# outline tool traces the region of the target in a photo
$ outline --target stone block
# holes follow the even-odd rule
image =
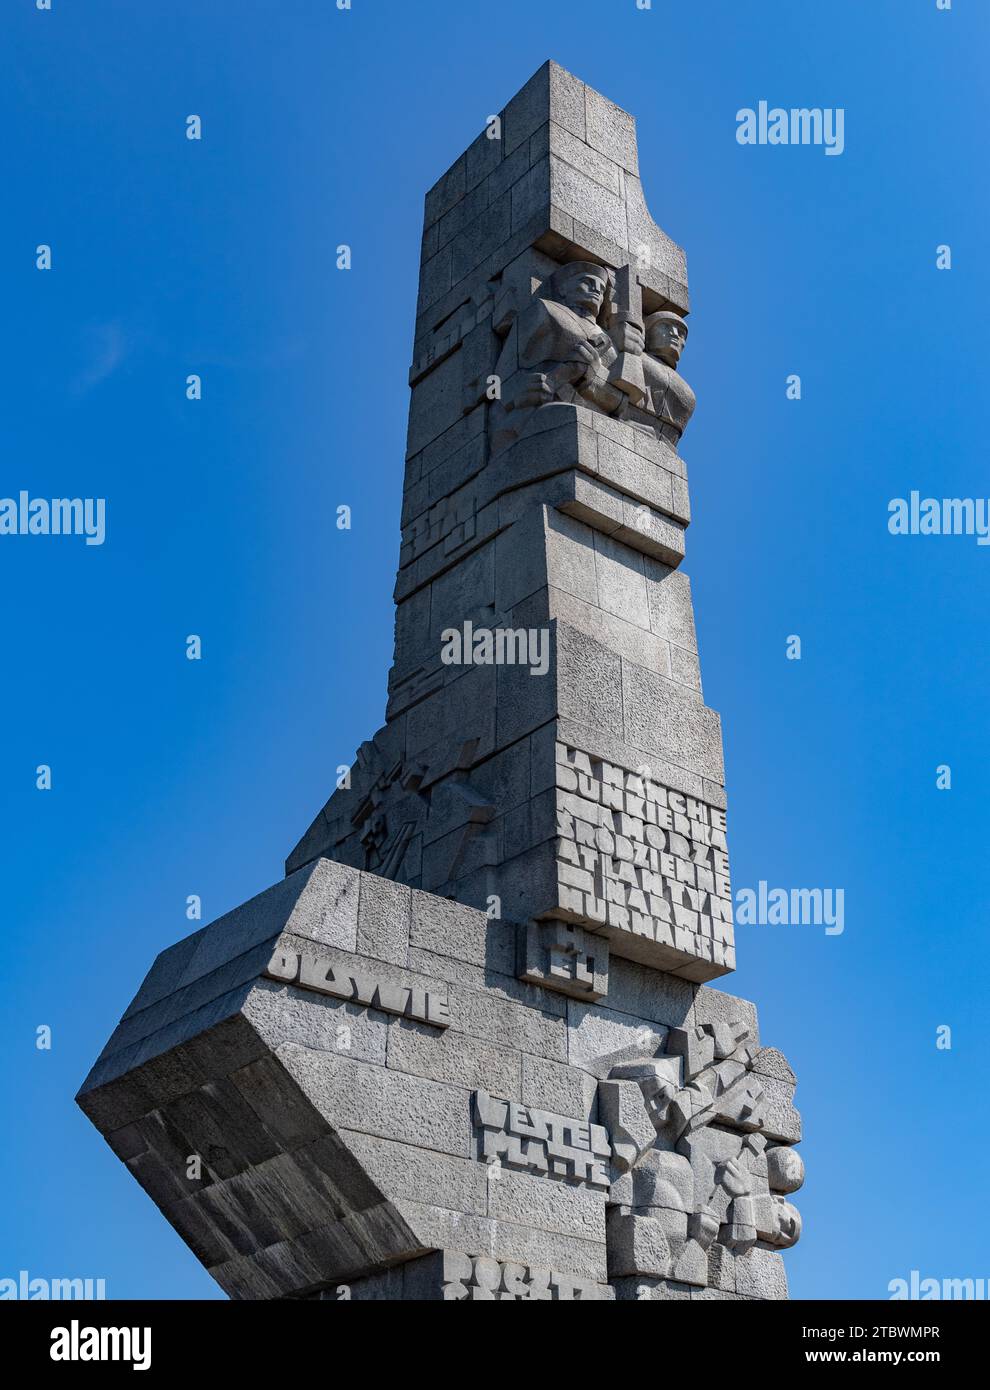
[[[451,241],[451,283],[456,286],[491,257],[509,238],[514,227],[513,214],[515,205],[514,189],[503,194],[485,209],[483,215],[468,223]]]
[[[625,1015],[606,1007],[592,1006],[570,1001],[568,1007],[567,1045],[569,1064],[603,1078],[614,1064],[629,1057],[652,1055],[660,1049],[668,1030],[648,1019]]]
[[[668,1027],[681,1027],[692,1018],[695,986],[671,975],[617,956],[610,965],[608,1004],[611,1009]]]
[[[567,1043],[564,1001],[547,993],[541,1001],[542,1007],[536,1008],[532,1001],[533,996],[521,990],[522,999],[518,1001],[457,983],[450,986],[451,1013],[454,1029],[501,1045],[510,1049],[562,1062],[567,1062]]]
[[[506,1221],[535,1228],[542,1231],[601,1243],[605,1242],[605,1194],[585,1188],[575,1188],[550,1179],[500,1168],[490,1172],[488,1215],[498,1222]]]
[[[503,141],[499,138],[491,138],[486,127],[475,139],[465,152],[465,180],[467,189],[472,190],[487,180],[499,166],[503,153]]]
[[[426,313],[450,290],[452,283],[451,269],[452,265],[451,246],[448,244],[437,251],[422,267],[417,308],[417,313]],[[419,443],[409,445],[412,450],[423,446]],[[430,442],[426,438],[423,443]]]
[[[497,612],[508,610],[536,591],[545,587],[547,580],[547,562],[544,544],[544,520],[542,508],[535,508],[498,535],[495,551],[496,580],[495,587],[495,608]]]
[[[650,614],[644,570],[644,559],[642,555],[612,538],[596,533],[594,543],[599,604],[605,611],[641,629],[650,630]]]
[[[631,662],[623,661],[621,675],[624,737],[635,747],[647,754],[657,753],[704,777],[722,782],[724,776],[720,722],[718,715],[701,703],[699,697],[676,683]]]
[[[548,218],[551,200],[550,187],[550,158],[545,158],[532,165],[513,185],[509,193],[511,229],[516,232],[526,227],[535,219],[539,221]]]
[[[591,148],[599,153],[611,163],[617,164],[633,175],[638,175],[638,165],[635,121],[632,116],[590,88],[586,88],[587,141]]]
[[[754,1045],[759,1046],[759,1026],[756,1008],[751,1001],[745,1000],[719,989],[702,986],[695,993],[695,1023],[700,1024],[733,1023],[738,1020],[744,1024]]]
[[[684,648],[671,645],[670,650],[670,675],[674,681],[686,686],[700,695],[702,689],[700,668],[697,654]]]
[[[546,519],[546,580],[550,585],[592,605],[600,607],[594,549],[594,531],[584,523],[559,511],[549,510]]]
[[[550,160],[550,198],[555,207],[596,233],[613,246],[625,251],[628,247],[625,199],[620,193],[612,193],[568,163],[551,155]]]
[[[514,975],[514,933],[510,924],[488,917],[486,913],[425,892],[413,891],[412,898],[410,945],[443,957],[449,957],[509,975]]]
[[[453,1211],[484,1217],[488,1214],[488,1183],[485,1167],[472,1159],[463,1159],[418,1146],[401,1143],[351,1130],[342,1130],[341,1138],[369,1177],[382,1191],[403,1192],[412,1201],[427,1203],[435,1199],[438,1192],[442,1192],[446,1206]]]
[[[656,462],[637,451],[638,440],[625,433],[616,438],[613,434],[598,433],[597,463],[596,472],[599,479],[619,493],[624,500],[631,499],[633,503],[655,509],[659,513],[670,514],[673,510],[671,474],[664,468],[656,466]],[[628,519],[623,512],[623,526],[628,525]]]
[[[545,1267],[602,1283],[606,1282],[606,1258],[604,1241],[594,1240],[546,1231],[541,1228],[505,1220],[492,1223],[491,1254],[500,1261],[511,1260],[533,1266]]]
[[[739,1296],[768,1300],[786,1299],[788,1295],[787,1279],[783,1261],[779,1253],[758,1248],[751,1249],[746,1255],[737,1257],[734,1262],[735,1268],[736,1291]]]
[[[445,1030],[442,1034],[424,1025],[397,1019],[389,1025],[388,1044],[388,1066],[403,1072],[472,1089],[481,1088],[514,1098],[521,1096],[521,1054],[454,1030]]]
[[[505,746],[535,731],[555,716],[558,701],[556,671],[559,666],[559,655],[556,650],[551,626],[549,639],[550,651],[550,666],[546,675],[534,674],[529,666],[505,665],[490,669],[497,673],[495,681],[495,698],[497,710],[497,738],[499,746]]]
[[[466,158],[462,155],[428,192],[425,201],[425,222],[428,226],[437,221],[464,196],[466,189]]]
[[[796,1077],[785,1056],[778,1049],[769,1047],[760,1049],[753,1062],[753,1070],[760,1075],[773,1078],[791,1087],[796,1086]]]
[[[358,953],[401,966],[405,965],[410,935],[411,891],[406,885],[393,882],[365,872],[360,877],[360,892],[356,949]]]
[[[531,154],[531,144],[537,137],[533,136],[530,143],[523,141],[509,155],[505,156],[489,176],[486,184],[489,197],[494,202],[511,189],[528,171],[531,164],[538,162],[539,155],[534,158]]]
[[[336,1055],[316,1054],[296,1045],[286,1045],[278,1050],[278,1059],[324,1117],[345,1128],[466,1157],[471,1151],[472,1131],[469,1112],[469,1092],[463,1088],[420,1078]]]
[[[735,1254],[724,1245],[716,1242],[710,1247],[708,1254],[708,1285],[711,1289],[724,1292],[735,1293],[736,1289],[735,1274]]]
[[[793,1105],[794,1085],[766,1075],[757,1075],[757,1080],[763,1091],[763,1132],[771,1139],[786,1143],[799,1143],[802,1137],[801,1116]]]
[[[452,981],[458,981],[478,989],[495,988],[494,982],[499,978],[484,967],[473,965],[411,946],[409,956],[409,967],[426,974],[445,975]]]
[[[570,165],[585,177],[591,179],[609,193],[618,197],[622,196],[620,165],[592,145],[579,138],[551,120],[532,136],[530,143],[530,158],[538,159],[550,154]]]
[[[340,1052],[358,1060],[385,1064],[388,1023],[385,1015],[341,1000],[309,994],[265,980],[252,989],[242,1006],[243,1017],[251,1023],[273,1049],[291,1043],[322,1051]]]
[[[622,660],[632,660],[663,676],[670,677],[670,646],[665,641],[602,609],[551,588],[548,598],[549,612],[558,623],[581,632],[599,646],[605,646]]]
[[[519,976],[526,981],[568,996],[593,1001],[604,997],[608,991],[609,956],[608,943],[598,934],[558,919],[521,924],[519,930]],[[584,870],[569,870],[567,865],[561,873],[584,874]]]
[[[522,1083],[521,1100],[528,1106],[562,1113],[580,1118],[595,1119],[596,1084],[594,1077],[580,1068],[523,1053],[522,1058]]]
[[[607,1216],[608,1238],[608,1275],[610,1280],[633,1276],[663,1278],[670,1274],[671,1253],[668,1241],[660,1223],[650,1218],[622,1213],[618,1208],[610,1208]]]
[[[583,83],[552,61],[543,65],[507,105],[503,114],[503,129],[504,151],[507,156],[522,142],[527,140],[551,119],[556,123],[583,141],[585,137],[585,88]]]
[[[166,998],[180,985],[191,961],[208,928],[204,927],[198,931],[184,938],[159,954],[130,1005],[123,1015],[122,1022]]]
[[[557,706],[561,715],[584,719],[591,723],[608,728],[622,728],[622,697],[621,662],[619,657],[573,628],[559,622],[556,626],[557,648],[557,677],[558,685]]]

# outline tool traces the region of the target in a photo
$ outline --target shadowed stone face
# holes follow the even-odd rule
[[[677,315],[661,313],[650,317],[646,324],[646,346],[649,353],[657,357],[673,370],[677,368],[687,340],[688,330],[686,323]]]
[[[553,277],[553,291],[556,298],[583,317],[597,320],[604,302],[607,285],[607,277],[602,267],[579,264],[565,268]]]

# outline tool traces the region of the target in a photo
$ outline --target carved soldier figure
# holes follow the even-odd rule
[[[677,370],[689,329],[682,316],[664,309],[647,317],[644,330],[631,314],[609,312],[615,276],[602,266],[577,260],[559,267],[511,327],[495,372],[504,385],[504,394],[493,419],[493,451],[503,448],[521,436],[534,410],[553,402],[581,403],[634,424],[656,430],[675,448],[695,409],[695,394]]]
[[[571,403],[581,401],[608,414],[617,412],[628,396],[609,382],[609,373],[618,356],[614,342],[600,321],[611,284],[608,270],[594,263],[579,261],[563,264],[545,283],[540,294],[525,308],[511,328],[496,368],[496,374],[505,384],[505,391],[497,417],[493,438],[493,449],[504,447],[522,434],[531,411],[556,400]],[[623,347],[635,351],[633,327],[624,326]]]
[[[657,428],[658,421],[661,434],[675,449],[695,409],[696,399],[694,392],[678,371],[678,365],[688,336],[688,326],[680,315],[666,310],[651,314],[645,322],[646,348],[643,358],[643,371],[646,394],[638,410],[630,404],[619,417]]]
[[[653,1276],[701,1286],[708,1284],[709,1252],[716,1240],[731,1256],[743,1256],[759,1242],[778,1249],[794,1244],[801,1233],[801,1216],[784,1195],[797,1190],[803,1180],[803,1162],[787,1145],[766,1146],[764,1090],[760,1078],[750,1069],[758,1051],[745,1024],[733,1022],[670,1030],[666,1056],[644,1057],[614,1065],[599,1086],[599,1110],[610,1127],[617,1170],[607,1222],[611,1275]]]

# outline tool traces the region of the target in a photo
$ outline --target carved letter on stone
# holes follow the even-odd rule
[[[348,1002],[417,1020],[442,1029],[450,1026],[451,1019],[447,995],[443,992],[377,980],[366,972],[336,965],[328,958],[307,952],[299,953],[277,949],[264,972],[265,976],[280,983],[297,983],[300,987]]]

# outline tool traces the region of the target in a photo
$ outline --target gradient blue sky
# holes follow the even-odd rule
[[[765,1041],[784,1048],[797,1072],[806,1136],[805,1236],[787,1264],[795,1297],[884,1297],[893,1277],[990,1275],[986,1262],[987,725],[988,548],[969,538],[890,538],[886,503],[908,493],[987,495],[987,66],[990,11],[983,1],[835,0],[826,5],[731,0],[567,1],[354,0],[350,13],[325,0],[56,0],[50,14],[7,0],[0,23],[0,120],[5,136],[0,255],[8,310],[1,494],[106,496],[110,536],[101,549],[70,539],[0,538],[3,626],[1,783],[4,911],[0,1274],[106,1277],[111,1297],[219,1297],[213,1283],[73,1103],[73,1094],[157,952],[188,932],[185,897],[200,893],[208,920],[267,886],[355,748],[383,719],[423,193],[542,62],[551,57],[638,116],[643,181],[654,217],[687,250],[695,312],[683,369],[700,400],[685,446],[695,513],[688,548],[708,702],[724,715],[733,884],[844,888],[845,934],[809,927],[740,927],[733,991],[758,1001]],[[846,108],[846,150],[739,147],[734,113],[759,103]],[[203,374],[204,400],[185,401],[187,373]],[[203,635],[204,661],[185,660],[185,636]],[[935,271],[935,246],[952,244],[953,271]],[[55,249],[51,273],[33,268],[39,242]],[[203,117],[203,141],[183,138],[188,113]],[[353,246],[353,270],[335,270],[337,243]],[[53,766],[53,790],[35,790],[37,764]],[[785,377],[802,375],[803,400],[785,400]],[[939,763],[952,765],[952,791],[935,790]],[[338,504],[353,507],[353,530],[335,529]],[[804,642],[801,662],[784,659],[790,633]],[[52,1051],[34,1047],[39,1024],[53,1028]],[[934,1047],[941,1024],[953,1027],[952,1051]]]

